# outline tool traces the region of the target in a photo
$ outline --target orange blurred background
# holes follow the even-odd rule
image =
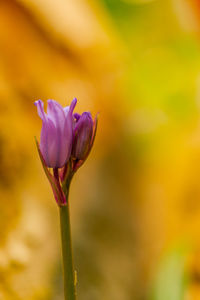
[[[0,0],[0,7],[0,214],[0,300],[63,300],[58,210],[37,154],[34,137],[40,135],[41,123],[33,104],[35,100],[55,99],[66,107],[74,97],[78,98],[77,112],[90,110],[93,116],[100,111],[97,135],[93,149],[86,163],[75,176],[71,188],[71,217],[75,266],[78,278],[77,291],[79,300],[196,300],[200,299],[200,82],[200,5],[198,0],[49,0]]]

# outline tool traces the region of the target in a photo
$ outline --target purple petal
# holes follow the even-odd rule
[[[48,100],[47,113],[48,117],[52,120],[56,128],[58,128],[62,129],[64,126],[65,118],[65,114],[63,108],[59,103],[54,100]]]
[[[38,114],[43,121],[46,119],[46,115],[44,111],[44,105],[43,101],[39,100],[37,101],[35,101],[34,104],[35,105],[37,106],[37,110]]]
[[[40,148],[43,156],[45,160],[48,167],[56,167],[57,161],[57,144],[56,146],[57,134],[56,129],[53,123],[50,119],[47,119],[47,121],[43,121],[41,133],[40,142]]]
[[[68,114],[70,106],[67,106],[63,108],[65,115],[66,116]]]
[[[76,97],[75,99],[73,99],[69,107],[65,108],[66,111],[68,111],[65,118],[65,122],[63,136],[63,147],[61,150],[60,156],[61,158],[65,156],[66,157],[66,161],[68,160],[71,154],[72,147],[73,133],[73,128],[75,124],[73,117],[73,111],[76,105],[77,101]]]
[[[70,105],[69,112],[72,113],[73,113],[73,111],[77,103],[77,98],[74,98],[71,103]]]
[[[61,167],[65,164],[68,154],[68,149],[66,141],[65,132],[65,127],[66,117],[63,109],[61,105],[55,101],[53,100],[48,100],[48,106],[47,110],[48,114],[48,118],[49,116],[55,125],[56,131],[54,135],[54,142],[51,148],[48,149],[50,149],[52,158],[52,163],[54,160],[54,167]]]
[[[70,106],[67,106],[63,108],[65,115],[66,116],[70,110],[71,114],[72,113],[77,103],[77,99],[75,98],[74,98],[71,103]]]
[[[43,101],[39,100],[35,102],[36,107],[37,105],[38,114],[42,120],[42,127],[40,141],[40,149],[46,163],[48,167],[53,167],[56,163],[55,157],[56,149],[56,145],[55,141],[56,135],[56,129],[52,120],[48,118],[44,111],[44,106]]]

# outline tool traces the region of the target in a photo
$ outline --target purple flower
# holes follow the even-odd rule
[[[47,113],[44,112],[44,106],[41,100],[36,101],[35,104],[37,106],[38,114],[42,120],[42,126],[40,142],[40,150],[47,166],[51,168],[59,168],[63,167],[70,157],[72,148],[73,128],[73,111],[75,107],[77,101],[76,98],[72,101],[70,106],[63,108],[60,104],[53,100],[48,100]]]
[[[74,126],[73,135],[73,136],[72,157],[79,160],[85,160],[92,146],[93,135],[93,131],[94,123],[90,112],[84,112],[81,116],[77,114],[74,114],[74,119],[75,117],[76,122]]]
[[[41,131],[40,146],[36,138],[36,143],[41,162],[47,177],[50,183],[56,200],[59,206],[67,205],[69,188],[72,179],[76,171],[80,168],[87,158],[93,145],[96,133],[98,119],[97,114],[93,122],[93,120],[90,112],[85,112],[81,115],[73,112],[77,102],[76,98],[74,98],[71,105],[63,108],[60,104],[53,100],[48,100],[47,113],[44,112],[44,103],[40,100],[36,101],[35,104],[37,106],[38,114],[42,120],[42,129]],[[48,168],[53,168],[53,171]]]

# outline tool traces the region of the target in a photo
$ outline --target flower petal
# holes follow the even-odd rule
[[[64,148],[66,147],[65,128],[65,123],[66,117],[64,111],[64,110],[60,104],[53,100],[48,100],[48,104],[47,111],[48,116],[52,121],[55,127],[55,132],[53,132],[53,135],[54,143],[51,144],[52,148],[52,153],[51,151],[52,157],[52,162],[54,162],[54,166],[52,167],[62,167],[65,163],[67,156],[68,149]]]
[[[53,122],[48,117],[47,121],[44,121],[42,126],[40,142],[40,148],[47,165],[49,166],[47,167],[56,167],[57,165],[57,147],[56,143],[57,139],[57,131],[55,127]]]
[[[56,128],[58,128],[63,129],[65,120],[65,114],[63,108],[59,103],[54,100],[48,99],[50,100],[47,100],[48,105],[47,108],[47,113],[48,117],[52,120]]]
[[[73,115],[73,111],[76,105],[77,101],[76,97],[75,99],[73,99],[67,110],[65,107],[65,109],[67,113],[65,119],[65,123],[64,127],[62,145],[60,155],[60,164],[64,163],[68,160],[71,154],[72,147],[73,133],[74,122]]]
[[[63,108],[65,115],[67,115],[70,109],[71,114],[72,113],[77,103],[77,98],[74,98],[71,103],[70,106],[67,106]]]
[[[70,106],[67,106],[63,108],[65,115],[66,116],[68,114]]]
[[[39,100],[37,101],[36,102],[35,100],[34,105],[38,106],[37,107],[38,114],[43,121],[46,119],[46,115],[44,111],[44,105],[43,101]]]
[[[44,111],[44,106],[43,101],[39,100],[35,102],[36,107],[37,105],[38,114],[42,120],[42,126],[40,142],[40,149],[46,163],[48,167],[52,167],[56,165],[56,157],[57,153],[56,148],[56,129],[52,120],[48,117]]]
[[[72,113],[73,113],[73,111],[77,103],[77,98],[74,98],[71,103],[70,105],[69,112]]]

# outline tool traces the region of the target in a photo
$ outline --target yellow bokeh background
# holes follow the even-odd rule
[[[14,0],[0,0],[0,201],[0,300],[62,300],[63,296],[58,210],[38,156],[33,136],[40,136],[41,122],[33,104],[35,100],[55,99],[66,107],[74,97],[78,98],[77,112],[91,111],[94,116],[99,111],[99,122],[95,144],[88,160],[76,175],[72,183],[70,195],[74,258],[78,281],[77,286],[78,299],[83,300],[200,300],[200,20],[200,5],[198,0]]]

